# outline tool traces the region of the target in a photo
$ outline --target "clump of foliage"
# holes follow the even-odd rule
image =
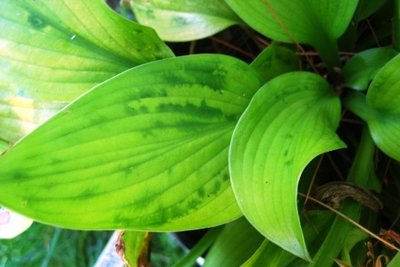
[[[0,90],[2,107],[0,111],[0,135],[5,151],[0,160],[0,205],[43,223],[80,230],[103,230],[124,229],[124,259],[132,266],[147,264],[148,232],[172,232],[206,228],[210,230],[177,266],[190,264],[207,250],[205,266],[330,266],[336,263],[343,266],[399,264],[399,227],[400,117],[400,5],[398,0],[294,0],[125,1],[117,8],[125,17],[118,15],[102,1],[51,0],[33,1],[14,0],[0,2]],[[222,52],[221,45],[230,48]]]

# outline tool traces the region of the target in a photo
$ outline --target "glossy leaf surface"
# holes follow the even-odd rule
[[[121,17],[113,11],[102,0],[86,1],[66,0],[50,1],[52,0],[36,1],[15,0],[15,1],[0,1],[0,137],[7,141],[14,142],[31,131],[70,101],[95,85],[133,66],[158,59],[173,56],[168,47],[158,38],[153,30],[131,22]]]
[[[253,69],[239,60],[225,56],[200,55],[162,60],[139,66],[113,78],[93,89],[25,138],[0,159],[0,204],[40,221],[69,228],[98,229],[165,230],[169,231],[202,228],[224,223],[235,219],[241,215],[231,190],[228,169],[228,149],[232,133],[237,120],[260,85],[259,77]]]
[[[363,90],[367,89],[370,82],[374,77],[379,69],[382,67],[390,60],[398,54],[393,48],[389,47],[383,47],[381,48],[376,48],[364,51],[356,55],[349,60],[344,67],[342,71],[343,75],[345,78],[345,86],[358,90]]]
[[[154,28],[162,39],[168,41],[187,41],[200,39],[214,34],[234,24],[241,23],[240,19],[223,0],[178,0],[172,1],[150,0],[139,0],[130,2],[137,19],[140,23]]]
[[[334,134],[340,120],[340,103],[338,98],[333,92],[326,81],[319,76],[311,73],[301,72],[292,72],[275,78],[262,87],[253,98],[234,131],[230,151],[230,167],[232,183],[237,201],[247,219],[267,238],[292,253],[305,259],[309,259],[300,224],[297,206],[297,187],[300,176],[306,165],[315,157],[325,152],[344,147],[343,142]]]
[[[374,115],[367,119],[368,125],[373,139],[378,147],[391,157],[397,160],[400,160],[400,79],[400,54],[386,64],[376,75],[371,84],[366,97],[366,103],[374,111]]]
[[[254,29],[266,36],[276,41],[291,42],[295,41],[314,45],[317,49],[325,45],[331,46],[331,42],[339,37],[345,30],[348,25],[357,6],[358,0],[301,0],[297,1],[287,0],[256,0],[252,1],[232,0],[225,0],[239,16]]]

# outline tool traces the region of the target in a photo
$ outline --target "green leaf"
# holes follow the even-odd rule
[[[172,266],[175,267],[192,267],[196,264],[196,260],[204,254],[209,248],[221,233],[223,229],[222,227],[216,227],[211,229],[210,229],[196,244],[189,252],[176,263]]]
[[[330,225],[328,233],[324,237],[324,241],[318,245],[318,250],[309,266],[310,267],[331,266],[342,250],[345,245],[346,240],[348,236],[354,228],[354,225],[347,220],[336,214],[336,217]],[[363,187],[370,183],[369,179],[371,171],[374,167],[374,162],[375,146],[371,137],[370,136],[367,128],[363,127],[360,141],[351,167],[347,177],[347,181]],[[361,215],[361,204],[354,202],[344,202],[340,210],[341,213],[356,222],[359,222]]]
[[[273,43],[263,50],[251,64],[251,65],[260,75],[263,79],[263,82],[267,82],[273,78],[287,72],[299,70],[299,61],[297,55],[291,50],[287,48],[279,46],[277,43]]]
[[[116,245],[116,250],[124,262],[128,267],[135,267],[148,266],[149,263],[148,260],[150,257],[150,248],[151,234],[148,232],[128,231],[124,231],[119,233],[118,239]]]
[[[241,21],[225,2],[224,0],[177,0],[173,1],[147,0],[139,0],[135,1],[131,1],[131,5],[137,19],[142,24],[154,28],[162,39],[168,41],[186,41],[195,40],[207,37],[216,33],[234,24],[240,23]]]
[[[0,153],[3,153],[9,146],[8,142],[5,141],[0,139]]]
[[[275,267],[294,266],[296,267],[303,266],[306,262],[298,258],[269,241],[265,240],[255,253],[241,267],[251,267],[266,266],[270,267],[277,266]],[[328,213],[325,211],[315,211],[311,210],[304,213],[306,215],[303,221],[303,229],[306,239],[311,246],[309,247],[317,249],[321,239],[324,235],[324,231],[331,222],[333,218],[332,213]]]
[[[297,206],[297,187],[300,176],[304,168],[313,158],[322,153],[344,147],[343,142],[334,134],[340,120],[340,100],[331,90],[328,83],[318,75],[304,72],[292,72],[275,78],[262,87],[253,98],[249,106],[239,121],[233,135],[230,151],[230,170],[233,187],[237,200],[242,211],[247,218],[265,237],[292,253],[309,261],[309,257],[300,224]]]
[[[276,41],[306,43],[312,45],[321,50],[323,45],[327,45],[332,46],[331,42],[338,38],[346,29],[358,4],[358,0],[326,0],[322,1],[316,0],[300,0],[296,1],[288,0],[256,0],[252,1],[232,0],[226,0],[233,10],[247,23],[256,30],[266,36]]]
[[[395,256],[393,258],[389,263],[387,266],[388,267],[395,267],[400,265],[400,252],[397,252]]]
[[[369,235],[364,231],[358,228],[354,227],[353,228],[346,236],[346,238],[344,242],[342,253],[342,259],[346,262],[351,264],[349,265],[353,267],[354,261],[352,265],[352,258],[350,254],[352,250],[358,243],[368,239]]]
[[[400,54],[390,61],[377,73],[370,86],[366,98],[366,105],[374,111],[374,115],[367,118],[368,125],[373,139],[376,145],[384,152],[391,157],[400,161],[400,82],[399,78],[400,74]]]
[[[115,77],[96,87],[55,116],[21,141],[0,160],[0,203],[36,220],[69,228],[92,229],[119,229],[165,231],[183,230],[208,227],[234,220],[241,215],[234,198],[230,185],[228,169],[228,149],[232,133],[237,120],[260,85],[260,81],[256,72],[246,64],[228,56],[199,55],[161,60],[136,67]]]
[[[224,267],[239,266],[247,260],[257,249],[265,238],[256,230],[250,225],[246,219],[242,217],[236,221],[226,225],[208,253],[206,258],[205,267],[215,267],[213,266]]]
[[[360,0],[356,11],[355,13],[355,17],[358,22],[367,18],[378,10],[385,4],[386,0],[377,0],[373,1],[367,0]]]
[[[379,69],[385,65],[391,59],[398,54],[393,48],[389,47],[383,47],[381,48],[376,48],[367,50],[360,53],[351,58],[346,64],[343,69],[342,73],[346,80],[344,85],[351,88],[358,90],[366,90],[370,82],[374,77]]]
[[[150,61],[173,56],[168,47],[160,40],[152,29],[133,23],[121,17],[113,11],[101,0],[89,1],[62,0],[54,1],[48,0],[36,1],[14,0],[14,1],[0,1],[0,138],[10,142],[14,142],[31,131],[72,100],[95,85],[131,67]]]

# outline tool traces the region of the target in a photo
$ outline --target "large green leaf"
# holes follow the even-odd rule
[[[335,50],[335,41],[346,29],[350,21],[357,6],[358,0],[299,0],[295,1],[291,0],[255,0],[251,1],[233,0],[225,0],[239,16],[247,23],[256,30],[264,35],[277,41],[306,43],[312,45],[321,52]]]
[[[172,1],[150,0],[138,0],[131,1],[131,5],[138,21],[143,24],[154,28],[163,40],[172,41],[187,41],[199,39],[212,35],[234,24],[241,22],[240,18],[231,10],[224,0],[178,0]]]
[[[62,111],[20,142],[0,160],[0,204],[40,221],[65,227],[87,229],[180,230],[207,227],[231,221],[241,215],[231,190],[228,169],[228,149],[232,133],[237,120],[260,85],[259,77],[251,67],[236,59],[224,56],[201,55],[162,60],[142,65],[113,78],[95,88]]]
[[[373,116],[367,118],[368,125],[373,139],[377,146],[387,154],[397,160],[400,160],[400,79],[400,54],[390,61],[377,73],[370,86],[366,98],[366,104],[374,111]]]
[[[14,0],[12,1],[0,1],[0,138],[13,142],[34,129],[38,125],[48,118],[67,103],[93,86],[129,68],[149,61],[172,56],[171,50],[160,40],[152,29],[133,23],[121,17],[110,9],[102,0],[87,1],[65,0],[48,0],[36,1]]]
[[[267,238],[292,253],[305,259],[309,259],[301,228],[297,207],[297,187],[300,176],[304,168],[313,158],[322,153],[344,147],[343,142],[334,134],[340,120],[340,104],[339,99],[331,90],[328,83],[318,75],[304,72],[292,72],[275,78],[262,87],[253,98],[249,106],[239,121],[233,135],[230,151],[230,167],[232,183],[236,198],[243,213],[254,226]]]

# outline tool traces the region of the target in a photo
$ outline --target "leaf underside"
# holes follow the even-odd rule
[[[200,1],[186,0],[164,1],[152,0],[137,0],[130,3],[137,19],[142,24],[154,28],[162,39],[168,41],[190,41],[204,38],[214,34],[234,24],[240,23],[241,21],[225,2],[224,0],[204,0]]]

